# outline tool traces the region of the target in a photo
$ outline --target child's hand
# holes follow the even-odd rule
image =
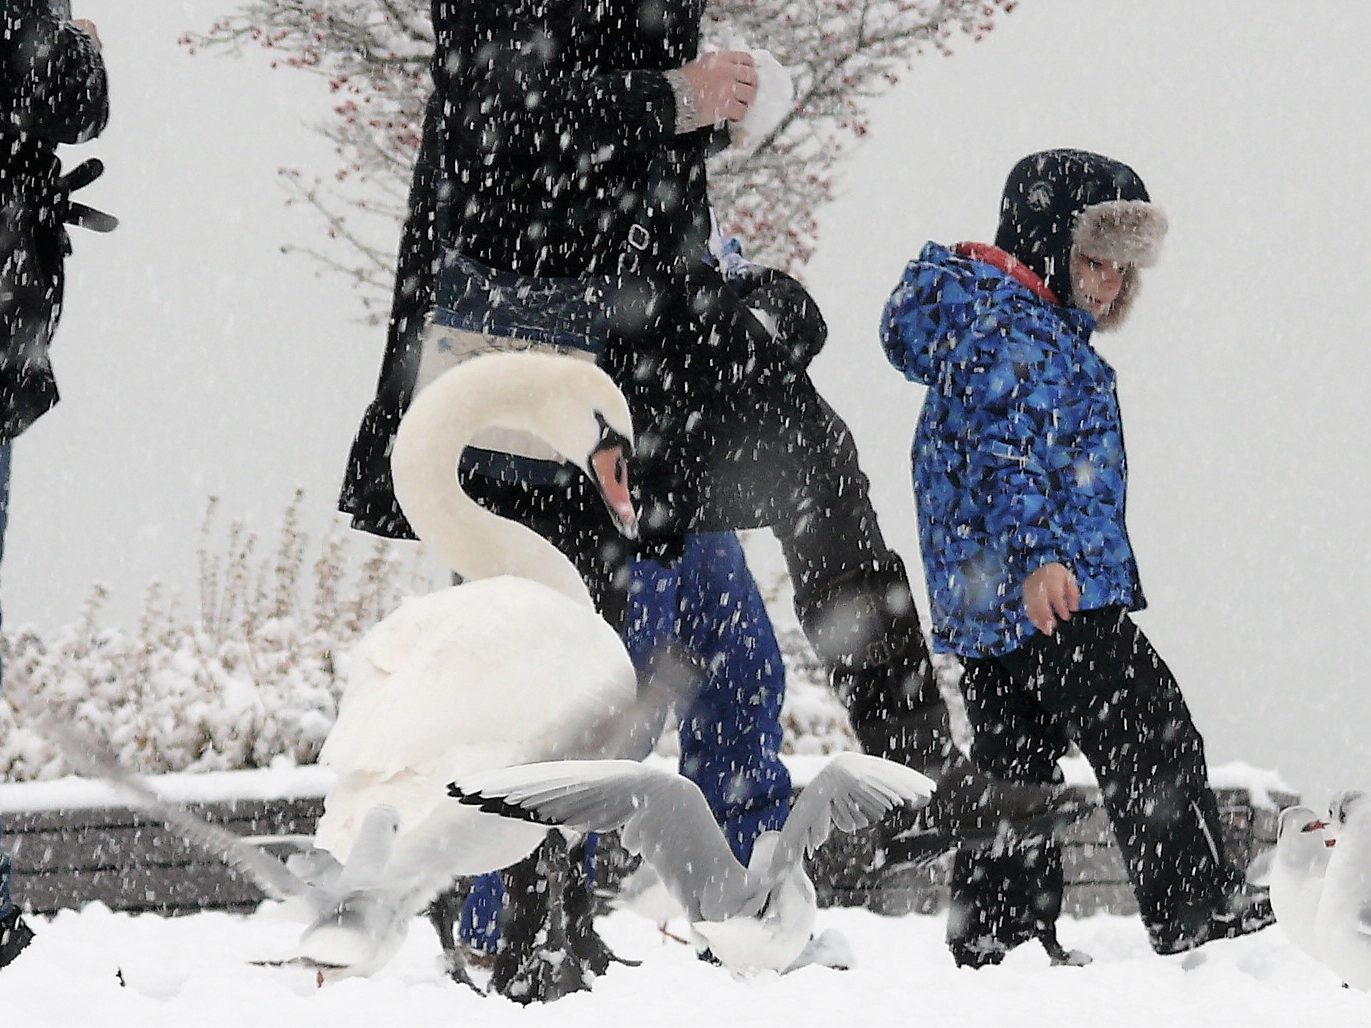
[[[1054,562],[1041,566],[1025,579],[1023,589],[1026,612],[1033,625],[1040,631],[1049,636],[1053,634],[1058,620],[1069,621],[1072,613],[1079,610],[1080,591],[1073,574],[1064,564]]]

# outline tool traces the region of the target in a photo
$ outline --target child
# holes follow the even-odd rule
[[[908,266],[883,315],[882,340],[888,359],[910,379],[928,386],[913,448],[915,490],[936,649],[959,655],[965,666],[963,689],[976,738],[971,755],[984,772],[1023,781],[1048,781],[1069,740],[1075,740],[1094,768],[1154,950],[1168,954],[1271,924],[1269,900],[1251,891],[1225,855],[1201,739],[1174,678],[1129,615],[1145,604],[1125,523],[1126,463],[1114,371],[1092,347],[1091,335],[1121,325],[1137,294],[1141,269],[1156,263],[1167,224],[1132,168],[1088,151],[1054,150],[1027,156],[1014,167],[1005,186],[995,244],[928,245]],[[1051,843],[1008,872],[997,854],[964,850],[958,857],[953,893],[965,899],[949,924],[949,940],[960,963],[991,963],[1023,937],[1036,905],[1055,913],[1060,904],[1059,856]],[[1046,866],[1047,882],[1033,902],[1009,902],[1024,892],[1021,881],[986,889],[985,874],[1038,874]]]

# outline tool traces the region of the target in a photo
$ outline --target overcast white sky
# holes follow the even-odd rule
[[[1240,759],[1278,769],[1313,794],[1363,779],[1361,728],[1369,719],[1367,614],[1371,555],[1365,540],[1371,471],[1364,453],[1368,353],[1363,309],[1371,284],[1364,239],[1371,222],[1371,148],[1363,106],[1371,84],[1363,43],[1371,34],[1371,6],[1307,2],[1296,19],[1288,3],[1161,0],[1026,0],[981,43],[919,61],[896,92],[878,103],[871,136],[849,164],[839,199],[823,215],[821,249],[806,275],[834,330],[815,375],[855,429],[886,531],[917,570],[907,452],[920,394],[885,365],[874,336],[880,308],[904,263],[926,239],[990,238],[1004,174],[1023,153],[1064,144],[1099,150],[1133,164],[1172,219],[1166,257],[1148,276],[1131,324],[1101,346],[1119,370],[1131,461],[1130,525],[1152,607],[1140,620],[1180,678],[1216,762]],[[307,489],[306,526],[316,534],[327,527],[347,445],[375,381],[383,333],[359,324],[351,288],[278,251],[283,242],[308,240],[318,227],[306,212],[284,209],[275,173],[282,164],[329,171],[332,155],[308,126],[328,108],[321,82],[252,60],[186,55],[174,43],[180,31],[209,24],[227,0],[76,0],[77,13],[100,23],[112,76],[114,118],[105,137],[84,149],[104,157],[110,172],[87,196],[125,220],[115,236],[77,235],[67,311],[54,356],[65,401],[17,444],[12,519],[1,580],[7,624],[71,622],[96,579],[111,584],[110,620],[132,623],[149,580],[159,576],[195,599],[195,547],[207,496],[269,538],[294,487]]]

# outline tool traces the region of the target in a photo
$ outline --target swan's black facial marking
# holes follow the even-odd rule
[[[593,458],[596,453],[603,449],[618,446],[626,456],[632,456],[634,449],[633,441],[611,426],[601,412],[596,411],[595,416],[600,432],[598,441],[591,451],[589,456]]]
[[[595,483],[618,530],[625,538],[634,539],[638,538],[638,517],[629,486],[628,461],[629,445],[621,435],[606,428],[606,433],[588,457],[587,470]]]

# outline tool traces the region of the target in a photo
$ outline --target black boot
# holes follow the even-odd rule
[[[918,852],[927,848],[928,840],[919,838],[932,824],[945,847],[956,840],[989,841],[1007,831],[1026,837],[1043,835],[1085,810],[1078,797],[1060,787],[1012,783],[983,776],[954,745],[946,707],[941,698],[902,562],[892,553],[875,565],[849,573],[796,594],[796,609],[806,633],[819,655],[829,665],[833,686],[848,706],[853,729],[865,752],[902,763],[928,775],[938,785],[938,793],[913,834],[903,832]],[[888,856],[901,860],[897,846]]]
[[[639,966],[640,962],[620,957],[611,950],[596,930],[594,924],[596,898],[586,864],[586,845],[582,843],[571,848],[565,904],[567,914],[568,938],[571,951],[589,973],[595,976],[603,975],[612,963],[617,963],[632,967]]]
[[[21,917],[18,910],[14,909],[7,917],[0,921],[0,968],[7,966],[30,944],[34,934]]]
[[[499,942],[490,985],[492,990],[517,1003],[551,1002],[573,992],[590,989],[590,974],[570,948],[565,900],[568,871],[567,846],[560,832],[552,831],[531,856],[505,872],[506,895]]]
[[[1149,938],[1154,951],[1160,955],[1169,955],[1191,950],[1212,941],[1235,938],[1262,930],[1274,924],[1276,919],[1272,909],[1268,889],[1246,883],[1242,888],[1224,898],[1215,910],[1198,909],[1175,917],[1165,925],[1149,927]]]
[[[927,821],[945,842],[988,843],[1010,837],[1022,840],[1045,837],[1091,809],[1082,796],[1062,785],[1009,782],[982,774],[953,743],[947,709],[941,701],[892,719],[854,718],[853,729],[864,751],[904,763],[926,774],[938,784],[937,792],[927,811]]]

